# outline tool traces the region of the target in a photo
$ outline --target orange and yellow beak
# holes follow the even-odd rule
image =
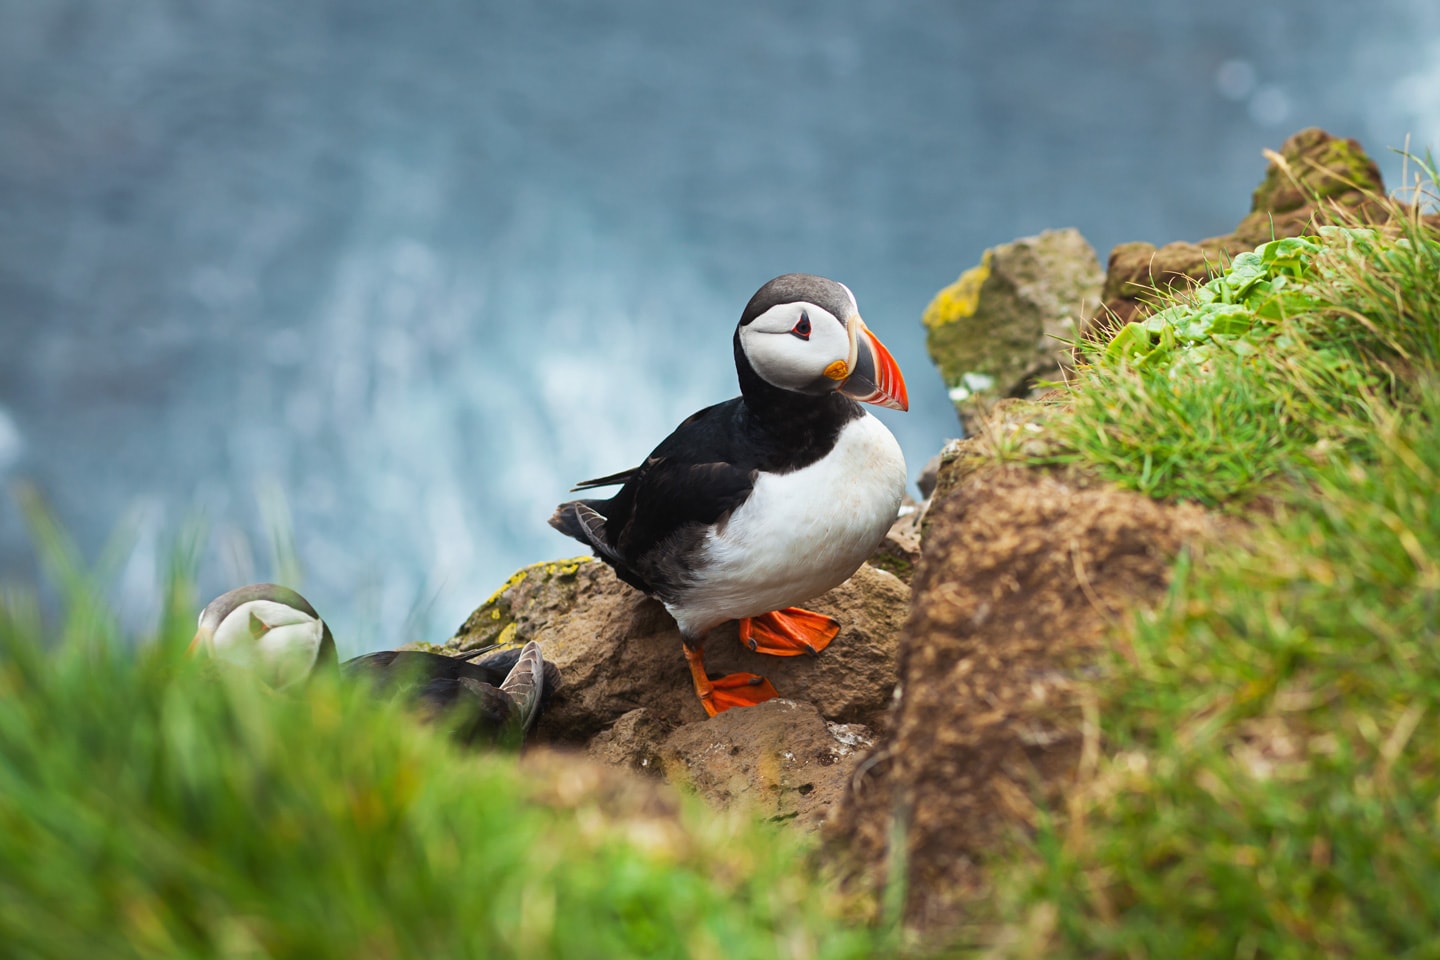
[[[871,403],[903,411],[908,410],[908,395],[903,377],[897,363],[887,349],[868,329],[858,314],[852,314],[846,324],[850,340],[850,355],[839,386],[841,392],[857,401]]]

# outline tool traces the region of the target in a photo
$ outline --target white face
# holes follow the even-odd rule
[[[852,361],[850,338],[845,325],[845,320],[814,304],[803,301],[776,305],[740,329],[741,346],[755,372],[773,386],[802,393],[820,393],[838,386],[835,378],[826,376],[826,370],[838,361],[848,363]]]
[[[285,604],[267,600],[253,600],[236,607],[218,625],[209,641],[211,655],[219,661],[256,671],[267,683],[278,688],[303,680],[308,677],[319,655],[324,635],[323,621]]]

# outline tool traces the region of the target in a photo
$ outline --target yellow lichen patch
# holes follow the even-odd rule
[[[553,581],[572,580],[579,572],[582,565],[592,563],[594,558],[582,556],[559,560],[538,562],[516,571],[481,605],[471,615],[457,632],[451,643],[467,649],[494,643],[509,645],[521,643],[527,638],[517,635],[514,607],[517,597],[517,589],[529,579],[531,586],[520,589],[519,593],[527,593]]]
[[[986,250],[980,264],[963,273],[954,283],[940,291],[925,310],[921,320],[927,328],[934,328],[973,315],[978,307],[981,290],[991,271],[991,251]]]
[[[587,556],[580,556],[561,561],[552,561],[545,564],[545,573],[550,576],[572,576],[577,573],[581,564],[592,562],[594,558]]]
[[[482,604],[482,608],[498,604],[503,594],[524,580],[528,575],[531,568],[527,567],[516,572]]]
[[[515,622],[510,622],[499,633],[492,642],[502,647],[506,647],[518,645],[520,641],[517,637],[518,629],[518,624]]]

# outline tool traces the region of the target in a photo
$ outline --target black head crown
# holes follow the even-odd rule
[[[843,321],[850,314],[859,311],[854,296],[844,284],[816,275],[792,273],[779,276],[765,283],[751,298],[742,314],[739,325],[743,327],[776,305],[801,302],[814,303]]]

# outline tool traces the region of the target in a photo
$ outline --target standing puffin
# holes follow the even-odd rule
[[[613,498],[562,502],[548,522],[559,531],[587,545],[626,582],[661,601],[679,625],[696,692],[709,715],[778,696],[770,681],[746,672],[710,679],[703,666],[703,645],[709,631],[727,621],[738,620],[741,640],[753,651],[780,656],[819,653],[837,635],[840,625],[829,617],[794,607],[843,583],[874,552],[897,517],[907,474],[896,438],[860,402],[907,410],[909,398],[897,363],[862,322],[854,296],[846,285],[814,275],[786,274],[764,284],[746,305],[732,340],[741,396],[706,408],[688,418],[636,468],[578,484],[574,489],[622,485]]]
[[[368,678],[378,690],[407,696],[429,720],[460,710],[462,717],[454,732],[465,743],[517,740],[532,726],[548,693],[558,685],[559,669],[542,658],[538,645],[531,641],[522,648],[496,651],[472,662],[473,654],[450,656],[419,651],[384,651],[363,655],[339,664],[334,641],[327,625],[304,597],[285,586],[265,583],[236,588],[212,600],[202,611],[191,651],[206,654],[219,662],[255,671],[268,684],[279,689],[300,685],[316,672],[339,669],[344,675]]]

